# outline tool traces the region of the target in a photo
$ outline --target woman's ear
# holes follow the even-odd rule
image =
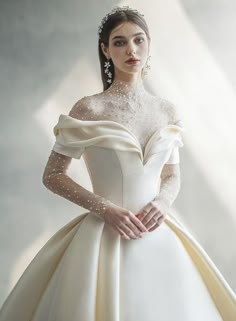
[[[103,52],[103,54],[107,57],[105,58],[109,59],[109,49],[105,46],[103,42],[101,42],[101,48]]]

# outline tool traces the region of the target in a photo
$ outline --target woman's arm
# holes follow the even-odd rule
[[[162,208],[164,214],[167,210],[169,209],[174,202],[177,197],[180,190],[181,182],[180,172],[180,168],[179,164],[165,164],[162,170],[161,177],[160,193],[153,199],[156,201],[158,201],[158,205]]]
[[[45,186],[54,193],[59,195],[76,204],[91,211],[96,212],[102,216],[104,215],[109,206],[112,206],[112,203],[108,200],[98,195],[91,192],[75,182],[72,178],[68,176],[67,171],[71,162],[71,158],[67,156],[58,153],[52,150],[45,168],[42,181]]]
[[[168,208],[172,205],[177,197],[180,190],[181,184],[181,177],[179,159],[179,151],[178,146],[172,153],[171,157],[168,161],[163,167],[161,175],[161,182],[159,194],[153,199],[158,201],[158,205],[166,212]],[[178,108],[170,101],[166,99],[162,100],[163,107],[165,111],[168,116],[168,124],[173,124],[178,126],[183,127],[182,116]]]
[[[91,192],[75,182],[72,178],[68,176],[67,171],[71,162],[72,158],[68,156],[64,155],[52,150],[45,168],[42,179],[44,185],[51,191],[82,207],[87,209],[87,210],[96,212],[103,217],[107,210],[116,205],[104,198],[92,192]],[[69,116],[76,118],[86,118],[91,115],[91,111],[85,97],[79,100],[72,108],[69,114]]]

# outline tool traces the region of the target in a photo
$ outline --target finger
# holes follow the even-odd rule
[[[117,230],[121,236],[122,237],[126,239],[130,239],[130,237],[124,233],[124,231],[118,226],[117,225]]]
[[[126,226],[130,223],[122,223],[122,225],[120,225],[120,227],[124,233],[130,237],[130,238],[135,239],[136,239],[136,235],[135,234],[129,226]]]
[[[157,220],[156,224],[153,225],[149,230],[150,233],[152,231],[159,227],[159,224]]]
[[[143,219],[147,214],[150,210],[152,208],[148,208],[146,205],[137,215],[136,217],[141,221],[143,221]]]
[[[160,220],[160,218],[164,215],[159,211],[153,215],[149,221],[145,224],[146,228],[150,229],[151,226],[159,220]]]
[[[146,224],[147,229],[150,231],[150,228],[157,223],[157,220],[153,218]]]
[[[137,227],[137,226],[130,221],[128,224],[128,226],[132,231],[134,234],[136,238],[140,238],[144,232],[138,228]],[[149,231],[147,229],[146,228],[145,232]]]
[[[165,215],[161,215],[163,216],[159,218],[158,221],[159,225],[161,225],[165,219]]]
[[[136,238],[138,238],[142,237],[143,233],[144,235],[144,231],[143,231],[139,228],[137,228],[137,226],[131,222],[130,223],[129,228],[131,229],[134,234]],[[147,230],[145,226],[145,232],[149,231]]]
[[[147,223],[155,216],[159,213],[156,209],[157,208],[152,208],[143,219],[142,222],[147,228]]]
[[[120,234],[120,231],[119,231],[117,226],[113,226],[109,224],[108,226],[111,230],[117,234],[117,233]]]
[[[146,232],[148,231],[143,223],[134,215],[133,214],[130,218],[130,220],[135,226],[135,227],[139,229],[138,231],[140,234],[140,230],[142,232]]]
[[[159,211],[157,216],[156,214],[146,225],[146,226],[150,232],[150,228],[158,222],[159,226],[160,224],[160,220],[162,216],[162,215]]]
[[[130,239],[128,235],[126,235],[122,229],[118,226],[114,226],[110,225],[109,226],[111,229],[112,230],[117,234],[117,233],[121,235],[120,236],[126,239]]]
[[[145,206],[143,207],[141,211],[137,214],[137,216],[142,222],[144,218],[147,214],[148,213],[154,208],[156,209],[154,210],[160,210],[158,209],[157,209],[156,204],[154,202],[150,202]]]
[[[149,229],[149,233],[150,232],[154,230],[158,227],[160,226],[164,219],[164,216],[163,216],[159,218],[154,226]]]

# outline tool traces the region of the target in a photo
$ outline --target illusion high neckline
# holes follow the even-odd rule
[[[126,81],[120,80],[115,80],[111,85],[106,91],[107,93],[112,94],[113,94],[125,97],[128,99],[131,98],[137,98],[147,93],[146,89],[144,88],[143,81],[139,81],[135,83],[130,83]]]

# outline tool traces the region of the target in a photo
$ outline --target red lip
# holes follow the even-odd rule
[[[126,62],[125,60],[126,63],[131,62],[139,61],[140,60],[133,58],[128,59]]]

